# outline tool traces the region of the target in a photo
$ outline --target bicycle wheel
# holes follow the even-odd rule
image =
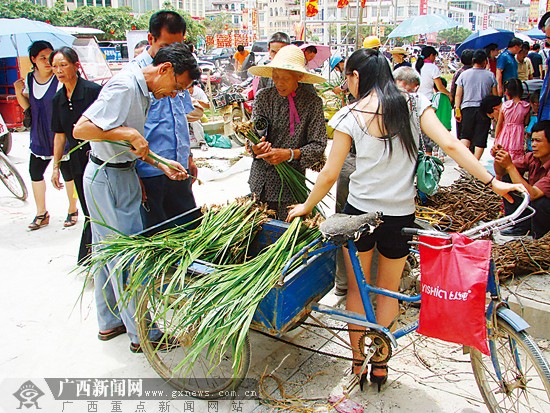
[[[26,186],[22,178],[14,166],[4,154],[0,151],[0,179],[14,196],[19,199],[23,201],[27,198],[28,194]]]
[[[187,366],[177,367],[185,357],[193,339],[193,335],[181,331],[173,320],[174,310],[161,314],[165,305],[166,297],[161,294],[160,289],[156,288],[154,293],[144,292],[139,301],[137,311],[137,320],[138,334],[143,351],[153,369],[172,386],[178,390],[195,392],[196,397],[204,399],[219,399],[218,392],[237,389],[248,372],[250,361],[250,343],[247,335],[239,363],[237,374],[234,374],[233,365],[235,355],[231,350],[222,355],[207,356],[206,350],[202,353],[192,367]],[[156,351],[148,336],[152,325],[150,319],[154,321],[154,327],[164,333],[164,337],[172,337],[178,342],[176,347],[166,352]]]
[[[489,339],[489,347],[491,351],[492,357],[485,356],[480,352],[472,348],[470,354],[473,371],[478,386],[489,410],[494,413],[499,412],[550,412],[550,368],[541,351],[531,337],[523,331],[517,332],[507,323],[499,317],[497,327]],[[498,379],[495,366],[501,370],[502,382]]]

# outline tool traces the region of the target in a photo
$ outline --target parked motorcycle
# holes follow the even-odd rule
[[[224,135],[228,136],[237,144],[241,146],[245,144],[244,140],[234,132],[234,124],[249,120],[252,116],[253,102],[253,93],[252,82],[253,78],[248,78],[244,82],[227,87],[221,90],[219,94],[213,97],[213,104],[216,110],[222,111],[224,123]]]

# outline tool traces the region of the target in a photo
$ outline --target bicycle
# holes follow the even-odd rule
[[[341,341],[332,328],[310,314],[316,312],[342,322],[363,326],[367,329],[360,343],[365,367],[368,362],[383,363],[388,361],[399,339],[415,331],[418,326],[418,319],[412,321],[393,332],[377,323],[370,293],[391,297],[406,303],[420,303],[421,295],[409,295],[377,288],[366,283],[354,242],[361,233],[375,228],[380,215],[375,213],[356,216],[335,214],[319,226],[323,236],[310,244],[288,261],[277,284],[258,306],[251,328],[273,338],[279,338],[302,323],[309,317]],[[525,331],[529,326],[521,317],[508,308],[506,301],[502,299],[495,272],[491,270],[488,275],[488,289],[491,299],[486,311],[490,357],[483,355],[477,350],[468,348],[475,379],[486,405],[491,412],[511,411],[550,412],[550,367],[534,340]],[[141,314],[138,332],[146,357],[154,369],[175,388],[190,391],[200,398],[215,398],[219,391],[238,388],[248,371],[251,350],[248,338],[241,354],[204,355],[194,366],[179,365],[192,345],[193,334],[178,331],[178,320],[162,312],[165,301],[180,300],[183,306],[186,301],[180,297],[164,297],[161,282],[156,289],[139,300],[137,315]],[[334,259],[336,249],[347,244],[363,302],[365,315],[318,303],[332,287],[334,280]],[[479,226],[463,233],[472,238],[478,238],[513,224],[527,206],[530,199],[526,196],[514,214]],[[177,341],[177,348],[167,353],[158,353],[148,341],[151,320],[163,319],[163,325],[158,327]],[[278,231],[284,231],[285,224],[277,220],[266,224],[259,236],[260,247],[271,242]],[[434,231],[405,228],[406,233],[436,237],[450,238],[450,234]],[[198,273],[214,270],[206,262],[195,262],[188,270]],[[290,272],[296,262],[302,262],[299,267]],[[234,374],[234,361],[239,374]],[[351,379],[357,383],[357,378],[354,374]],[[162,317],[156,317],[156,313],[162,313]]]
[[[27,189],[23,179],[15,167],[4,153],[0,150],[0,179],[12,194],[17,198],[23,201],[25,201],[28,195]]]

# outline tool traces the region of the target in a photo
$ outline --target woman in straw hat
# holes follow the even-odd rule
[[[404,48],[400,47],[396,47],[393,49],[389,51],[391,52],[389,52],[392,56],[392,61],[394,64],[393,69],[394,71],[400,67],[412,67],[411,63],[405,61],[405,57],[409,54]]]
[[[335,129],[333,145],[327,161],[305,203],[296,206],[289,212],[288,219],[309,214],[328,192],[335,182],[352,144],[356,146],[356,171],[350,176],[349,193],[343,213],[354,215],[377,211],[383,212],[382,223],[370,234],[363,234],[356,242],[362,269],[370,269],[375,245],[380,253],[376,286],[393,291],[398,291],[402,272],[409,252],[408,242],[413,238],[401,235],[401,228],[414,226],[415,200],[414,180],[420,132],[417,125],[461,166],[497,193],[511,199],[507,192],[515,190],[526,192],[522,185],[508,184],[495,179],[460,142],[447,131],[437,118],[429,100],[421,94],[408,94],[399,90],[393,80],[392,74],[384,56],[374,49],[361,49],[354,52],[346,63],[345,72],[350,90],[358,100],[340,110],[328,124]],[[361,389],[367,377],[364,354],[359,350],[359,343],[364,327],[349,325],[354,362],[353,373],[357,375]],[[383,326],[391,326],[398,313],[398,300],[385,296],[377,296],[376,321]],[[345,255],[348,278],[348,295],[346,307],[349,311],[364,314],[364,308],[348,254]],[[387,381],[388,367],[386,363],[371,363],[370,380],[380,388]],[[367,271],[365,275],[368,283],[371,274]]]
[[[299,83],[311,84],[325,82],[324,78],[306,71],[304,53],[297,46],[289,45],[281,49],[269,65],[252,67],[248,70],[252,75],[271,78],[275,86],[260,90],[255,98],[253,118],[264,117],[268,120],[267,134],[258,145],[250,145],[249,149],[252,153],[254,158],[251,168],[249,183],[252,192],[263,202],[267,202],[272,210],[277,211],[279,219],[285,219],[287,215],[287,207],[297,201],[292,196],[290,189],[282,183],[273,165],[288,161],[298,171],[305,173],[305,169],[322,161],[327,139],[322,99]]]

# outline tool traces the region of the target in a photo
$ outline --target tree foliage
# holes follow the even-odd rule
[[[219,34],[225,32],[225,25],[232,26],[232,22],[231,15],[226,12],[222,11],[213,18],[206,18],[204,21],[204,26],[206,30],[206,34],[211,35]]]
[[[96,28],[106,32],[101,38],[112,40],[126,40],[126,32],[133,29],[140,29],[147,30],[150,16],[157,10],[135,17],[130,7],[111,8],[107,7],[93,7],[85,6],[67,12],[64,0],[57,0],[52,8],[34,4],[29,1],[11,0],[4,0],[0,5],[0,18],[25,18],[50,23],[56,26],[75,26]],[[204,36],[205,30],[204,26],[192,19],[189,13],[177,10],[185,19],[187,26],[186,40],[196,43],[200,36]],[[175,10],[170,2],[164,2],[165,9]]]
[[[448,44],[454,44],[463,42],[468,36],[472,34],[471,30],[461,27],[457,27],[455,28],[449,29],[438,32],[437,40],[440,42],[445,42]]]

